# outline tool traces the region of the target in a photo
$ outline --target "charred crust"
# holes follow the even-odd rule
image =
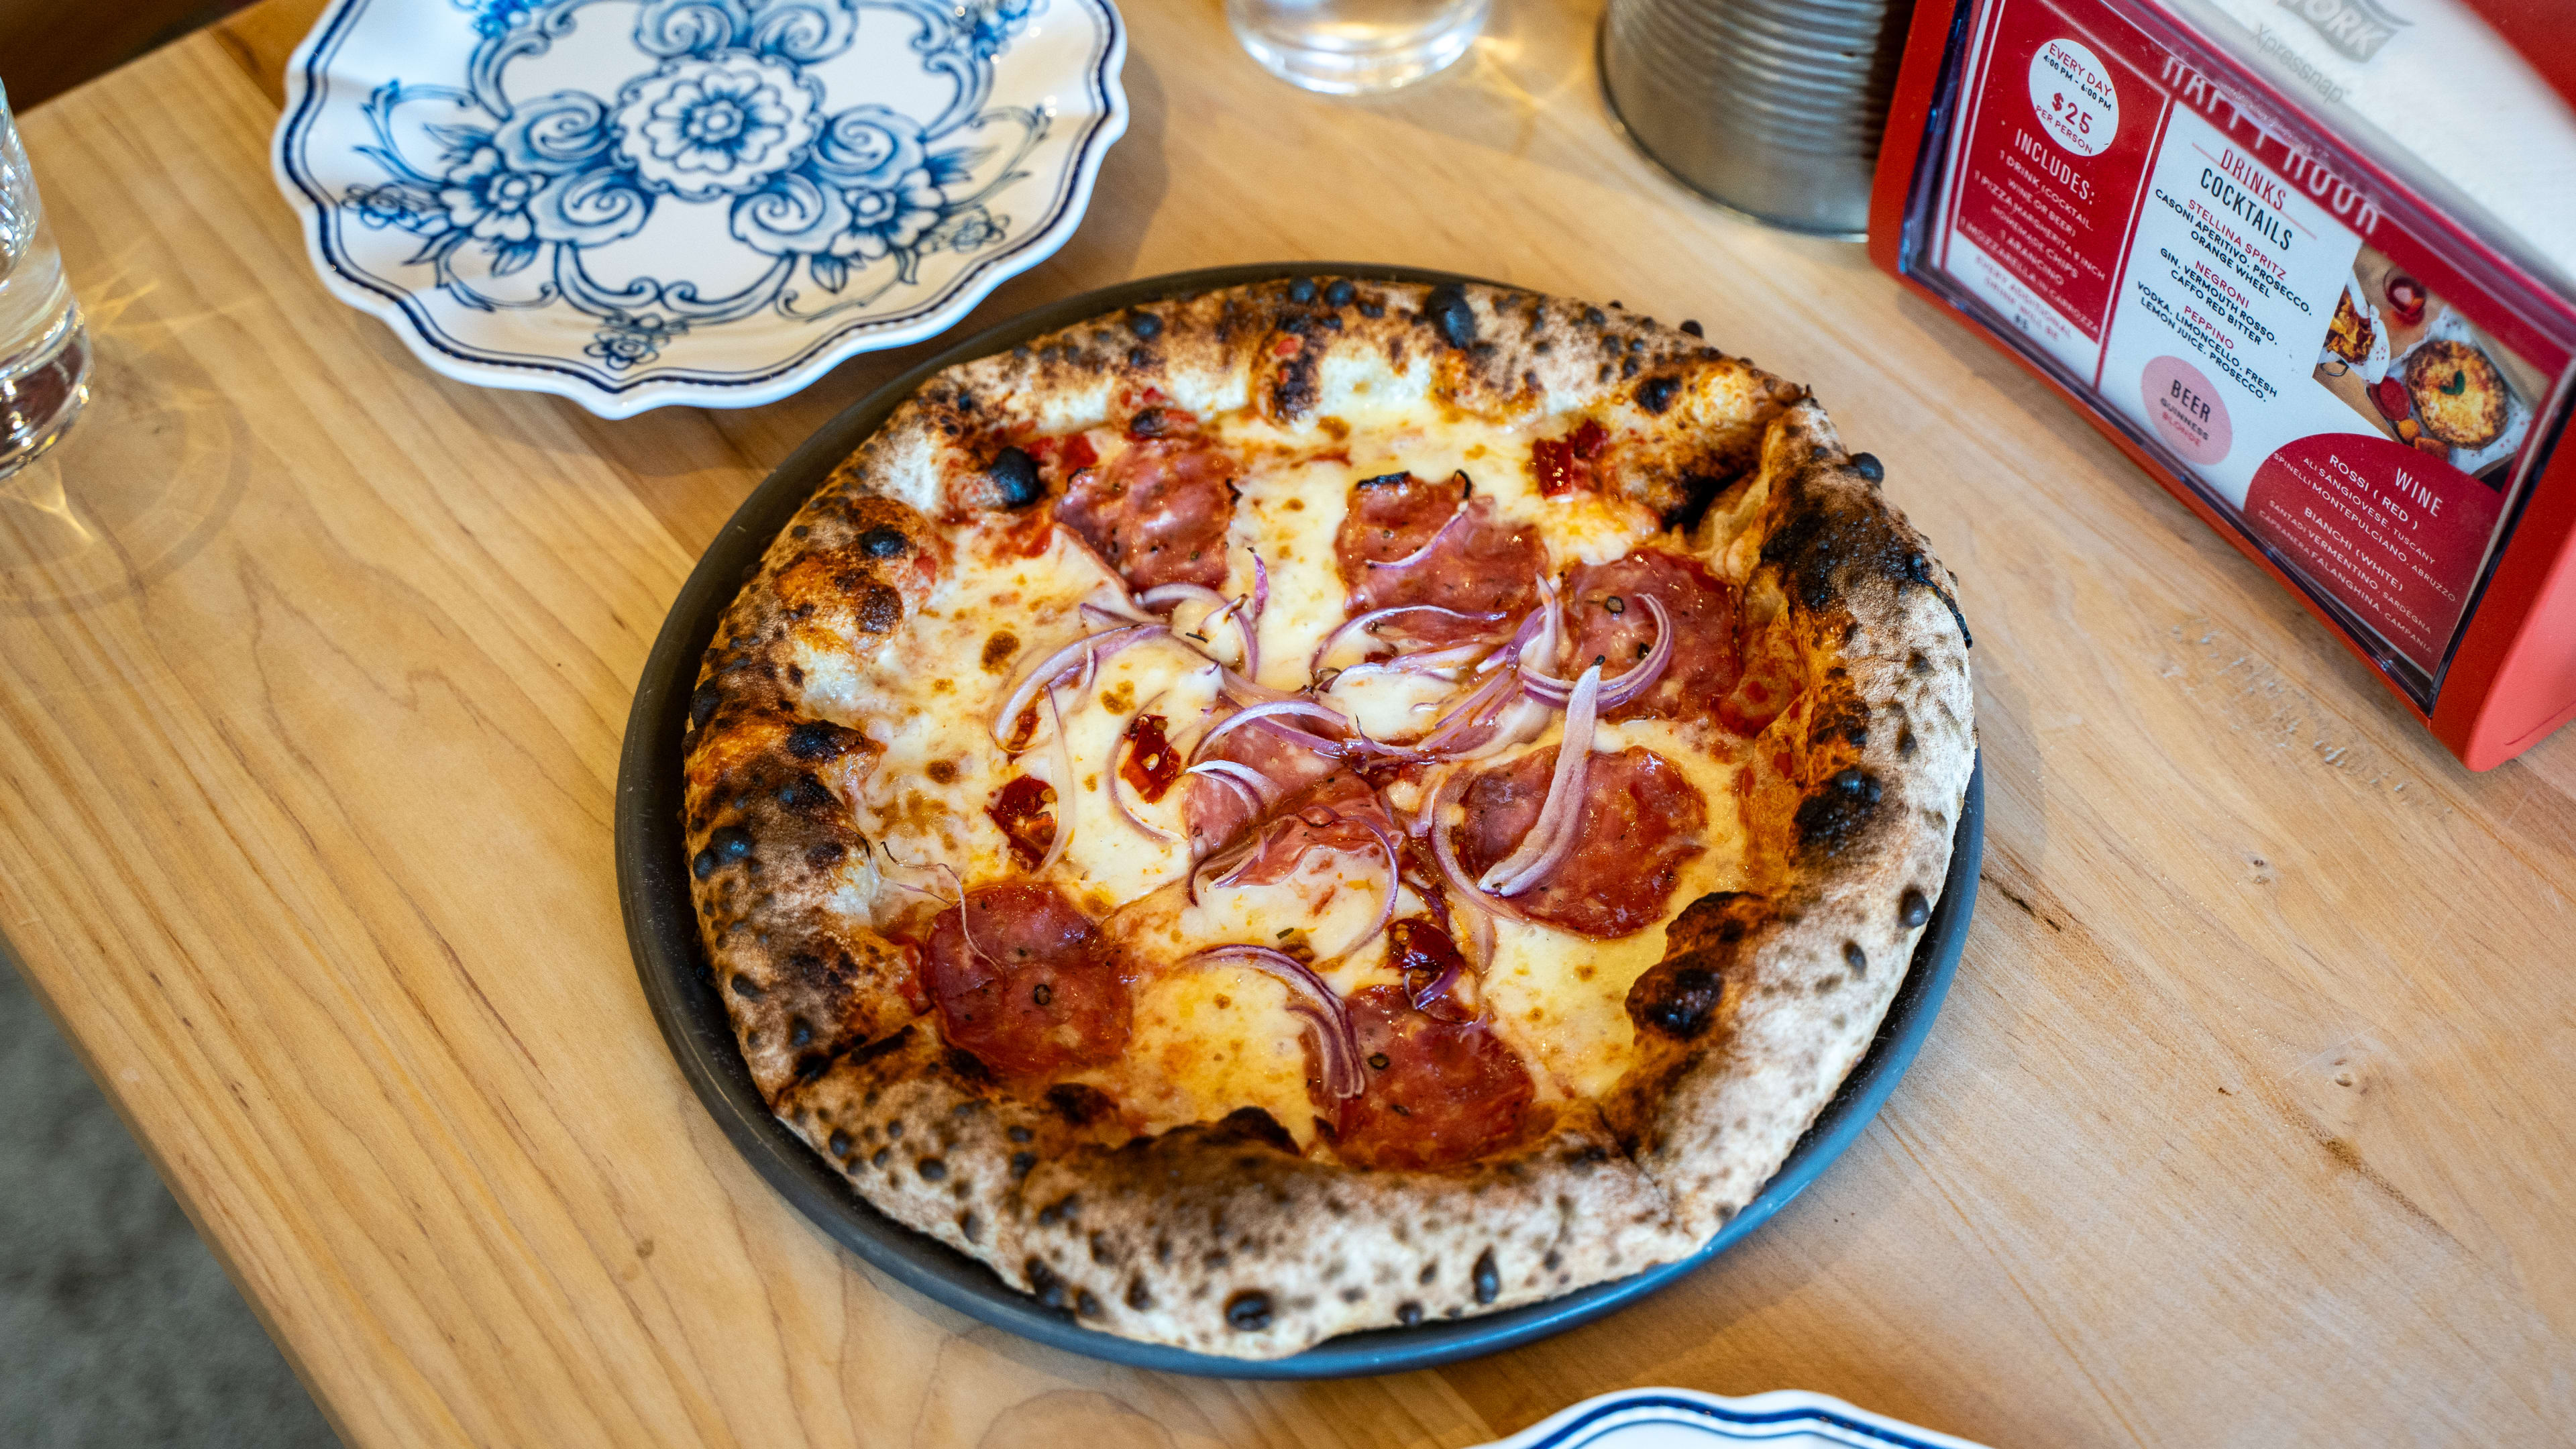
[[[1047,1308],[1061,1310],[1066,1307],[1067,1285],[1042,1259],[1033,1255],[1024,1262],[1023,1273],[1029,1291]]]
[[[1256,1332],[1269,1328],[1274,1311],[1271,1296],[1263,1290],[1247,1289],[1238,1292],[1229,1297],[1224,1307],[1224,1315],[1229,1326],[1239,1332]]]
[[[1258,1107],[1243,1107],[1234,1111],[1217,1123],[1213,1131],[1215,1137],[1222,1140],[1258,1143],[1293,1155],[1297,1150],[1294,1138],[1268,1111]]]
[[[1006,446],[997,452],[986,468],[986,476],[993,489],[996,506],[1014,511],[1028,507],[1045,496],[1045,487],[1035,460],[1028,452],[1016,446]]]
[[[1095,1087],[1079,1083],[1058,1083],[1048,1088],[1043,1097],[1044,1102],[1071,1126],[1086,1126],[1116,1111],[1116,1102]]]
[[[1640,1023],[1681,1041],[1695,1041],[1706,1032],[1723,1002],[1725,981],[1721,973],[1703,966],[1675,962],[1648,974],[1631,991],[1631,1012]]]
[[[785,747],[788,754],[799,760],[818,763],[837,759],[863,745],[863,737],[856,731],[827,721],[809,720],[796,725],[788,732]]]
[[[1691,902],[1667,929],[1667,958],[1640,977],[1628,995],[1628,1011],[1639,1026],[1676,1041],[1689,1042],[1702,1038],[1723,1014],[1728,978],[1737,971],[1749,938],[1775,915],[1767,898],[1748,892],[1715,892]]]
[[[1300,420],[1312,411],[1319,397],[1318,374],[1320,350],[1311,346],[1301,345],[1280,361],[1273,372],[1267,398],[1268,410],[1273,418],[1284,421]]]
[[[1425,297],[1419,320],[1431,328],[1449,347],[1462,350],[1474,347],[1478,340],[1478,326],[1475,311],[1461,284],[1445,283],[1436,287]]]
[[[1681,379],[1675,376],[1661,375],[1647,379],[1638,385],[1634,394],[1637,405],[1648,414],[1661,415],[1669,409],[1681,387]]]
[[[1877,775],[1860,766],[1847,766],[1826,777],[1799,805],[1793,818],[1802,847],[1809,852],[1829,857],[1840,855],[1866,833],[1879,816],[1885,788]]]
[[[1762,543],[1761,562],[1780,569],[1784,586],[1792,599],[1810,611],[1822,612],[1863,575],[1914,582],[1907,560],[1919,552],[1910,531],[1883,508],[1859,506],[1856,499],[1814,497],[1802,479],[1792,489],[1811,495],[1786,505],[1784,522]]]

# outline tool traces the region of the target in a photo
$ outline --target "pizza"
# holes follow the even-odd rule
[[[2447,339],[2433,339],[2420,344],[2407,356],[2405,384],[2425,433],[2442,444],[2472,449],[2485,448],[2503,433],[2507,412],[2505,384],[2493,363],[2475,346]]]
[[[1967,637],[1952,576],[1882,495],[1880,463],[1845,450],[1816,400],[1680,325],[1496,287],[1302,278],[1137,305],[937,374],[829,475],[734,598],[702,663],[684,745],[688,863],[709,966],[758,1089],[866,1201],[1094,1329],[1213,1354],[1279,1357],[1341,1332],[1502,1310],[1688,1255],[1754,1197],[1871,1042],[1940,893],[1975,754]]]

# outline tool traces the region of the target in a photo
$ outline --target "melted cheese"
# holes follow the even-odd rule
[[[1633,1050],[1633,1025],[1624,1007],[1628,991],[1638,978],[1664,958],[1666,932],[1661,923],[1615,941],[1597,941],[1547,926],[1497,921],[1496,965],[1482,983],[1497,1029],[1533,1067],[1543,1093],[1590,1098],[1606,1092],[1626,1069]],[[1670,761],[1700,793],[1707,809],[1706,848],[1681,866],[1668,904],[1674,914],[1706,893],[1743,888],[1746,839],[1733,764],[1712,758],[1663,721],[1634,721],[1598,727],[1594,749],[1603,755],[1639,745]],[[1555,742],[1562,729],[1553,729],[1534,749]]]
[[[1172,639],[1137,645],[1101,661],[1092,687],[1057,690],[1071,775],[1060,780],[1053,724],[1040,697],[1037,734],[1014,756],[995,745],[992,718],[1023,674],[1048,653],[1102,626],[1079,611],[1119,593],[1089,553],[1060,539],[1031,559],[968,536],[916,620],[871,654],[814,653],[801,660],[808,703],[824,716],[862,725],[884,752],[857,805],[879,871],[947,897],[954,886],[929,863],[950,865],[968,885],[1022,873],[986,807],[1019,774],[1047,781],[1074,835],[1046,876],[1119,940],[1134,980],[1131,1046],[1120,1060],[1083,1076],[1119,1102],[1130,1127],[1147,1133],[1259,1106],[1304,1143],[1315,1135],[1302,1026],[1283,984],[1253,966],[1180,964],[1207,946],[1251,943],[1298,949],[1339,994],[1396,980],[1376,925],[1385,887],[1377,857],[1314,852],[1287,882],[1187,895],[1180,784],[1154,804],[1125,797],[1155,837],[1120,820],[1108,792],[1129,717],[1150,707],[1184,749],[1214,708],[1219,661],[1239,664],[1232,628],[1198,629],[1203,608],[1186,605],[1174,622],[1208,636],[1203,653]],[[1316,646],[1347,617],[1333,545],[1353,482],[1395,471],[1436,479],[1462,469],[1502,516],[1539,527],[1555,570],[1615,559],[1656,534],[1655,520],[1636,505],[1591,494],[1542,498],[1528,467],[1532,438],[1562,434],[1571,419],[1538,420],[1523,428],[1417,416],[1419,388],[1356,376],[1327,380],[1342,413],[1311,431],[1286,432],[1253,418],[1219,419],[1214,431],[1244,462],[1229,548],[1228,597],[1253,590],[1255,551],[1268,569],[1269,597],[1259,628],[1259,683],[1279,690],[1305,687]],[[1498,921],[1495,961],[1472,990],[1548,1098],[1598,1096],[1625,1072],[1633,1047],[1625,994],[1665,950],[1662,925],[1610,942]],[[1712,756],[1668,724],[1640,722],[1600,728],[1596,749],[1650,748],[1677,767],[1708,804],[1707,848],[1683,867],[1669,906],[1743,885],[1744,834],[1732,760]],[[1358,670],[1335,679],[1327,697],[1380,740],[1416,738],[1475,678]],[[874,901],[881,919],[917,909],[918,897],[886,889]],[[1399,811],[1421,808],[1419,785],[1401,780],[1386,792]],[[850,902],[864,900],[869,882],[854,872]],[[1401,889],[1398,916],[1425,908]]]

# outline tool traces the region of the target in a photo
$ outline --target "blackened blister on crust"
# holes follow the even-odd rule
[[[1299,345],[1293,353],[1280,360],[1273,374],[1269,394],[1269,411],[1275,419],[1293,421],[1302,418],[1313,410],[1319,395],[1317,372],[1320,350],[1310,345]]]
[[[1884,789],[1878,777],[1859,766],[1840,769],[1820,783],[1798,806],[1794,818],[1802,848],[1829,857],[1841,854],[1877,819]]]
[[[1000,507],[1011,510],[1023,509],[1039,501],[1046,491],[1034,458],[1022,448],[1011,446],[1001,449],[988,467],[987,475],[994,486]]]
[[[1884,510],[1843,507],[1814,507],[1789,510],[1786,522],[1763,542],[1761,562],[1780,568],[1792,596],[1809,611],[1821,611],[1834,603],[1839,582],[1854,571],[1913,582],[1905,560],[1916,551],[1909,532]]]
[[[789,731],[786,746],[787,752],[799,760],[818,762],[833,760],[863,745],[863,738],[857,731],[826,721],[810,720],[799,723]]]
[[[1434,329],[1449,346],[1462,350],[1472,347],[1477,342],[1477,319],[1472,305],[1459,284],[1451,283],[1435,287],[1425,299],[1421,316],[1423,321]]]
[[[1628,1013],[1641,1025],[1678,1041],[1694,1041],[1704,1035],[1721,1013],[1727,976],[1733,971],[1751,931],[1771,917],[1771,906],[1762,896],[1745,892],[1713,892],[1694,901],[1667,928],[1667,958],[1638,979],[1627,997]]]
[[[1078,1126],[1087,1125],[1116,1111],[1116,1103],[1096,1088],[1081,1083],[1060,1083],[1046,1090],[1045,1101],[1070,1124]]]

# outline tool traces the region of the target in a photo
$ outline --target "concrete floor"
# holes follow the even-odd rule
[[[0,947],[0,1444],[13,1449],[232,1449],[328,1449],[338,1441]]]

